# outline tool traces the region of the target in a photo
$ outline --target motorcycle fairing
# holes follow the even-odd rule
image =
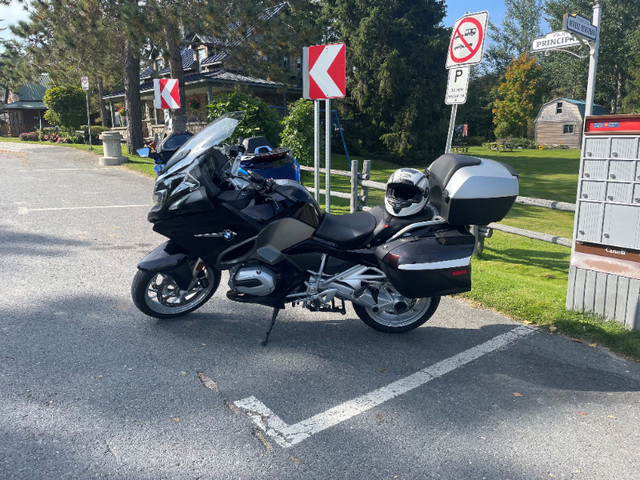
[[[153,272],[163,272],[170,273],[180,288],[184,289],[188,288],[193,276],[193,274],[189,266],[189,256],[188,252],[174,242],[170,240],[157,247],[143,258],[138,265],[138,269]]]
[[[283,218],[269,224],[255,236],[237,245],[231,246],[220,253],[215,263],[216,268],[227,269],[239,263],[251,260],[256,260],[272,265],[282,262],[286,257],[283,251],[308,239],[313,235],[315,229],[303,222],[293,218]]]

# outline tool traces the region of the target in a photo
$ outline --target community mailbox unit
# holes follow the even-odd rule
[[[616,320],[629,328],[640,330],[640,115],[617,115],[613,116],[591,116],[586,118],[585,123],[576,208],[574,235],[567,298],[567,309],[588,310]]]

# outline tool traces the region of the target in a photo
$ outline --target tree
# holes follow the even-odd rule
[[[450,34],[442,25],[445,11],[443,2],[436,0],[327,0],[326,15],[332,37],[347,44],[348,99],[341,103],[347,107],[343,110],[344,116],[359,116],[364,131],[371,135],[374,142],[396,156],[393,161],[401,163],[421,162],[443,149],[446,135],[446,122],[443,99],[446,82],[446,71],[443,66]]]
[[[265,136],[271,145],[278,145],[281,128],[280,122],[276,112],[266,103],[260,99],[247,94],[236,91],[218,96],[206,107],[211,120],[215,119],[225,113],[236,111],[242,111],[246,112],[244,118],[234,133],[242,137]]]
[[[541,36],[540,22],[541,0],[505,0],[506,11],[500,29],[491,24],[489,30],[489,36],[493,43],[487,49],[488,64],[499,73],[503,73],[512,61],[520,55],[530,50],[534,38]]]
[[[313,145],[314,137],[314,117],[313,119],[314,107],[313,102],[303,99],[299,99],[290,106],[288,115],[283,121],[284,128],[281,134],[282,144],[291,149],[293,155],[301,164],[308,165],[312,165],[314,160],[314,149]]]
[[[634,96],[636,91],[633,87],[638,67],[637,56],[640,49],[640,37],[637,33],[637,20],[640,16],[640,3],[636,0],[600,0],[601,8],[601,20],[600,45],[596,83],[595,102],[606,107],[613,113],[622,112],[627,104],[633,104],[632,100],[625,102],[625,96]],[[588,70],[588,58],[578,59],[555,51],[543,62],[549,82],[555,93],[580,98],[585,95]],[[547,0],[544,10],[547,15],[546,19],[554,31],[560,29],[563,15],[576,13],[591,19],[593,15],[594,0]],[[571,88],[575,84],[579,85],[578,89]],[[585,54],[587,49],[580,49]]]
[[[85,94],[80,87],[59,86],[48,89],[43,97],[43,101],[48,109],[45,113],[44,117],[51,125],[58,125],[72,129],[78,129],[86,120]]]
[[[456,120],[456,124],[469,124],[469,137],[481,137],[485,140],[491,140],[494,136],[493,113],[492,115],[493,101],[497,95],[497,89],[501,76],[496,72],[489,72],[479,73],[474,68],[471,73],[470,85],[466,103],[458,106]]]
[[[494,122],[496,126],[495,133],[498,138],[510,136],[527,137],[527,128],[529,120],[535,116],[541,104],[543,85],[540,81],[541,68],[534,59],[529,57],[528,52],[519,56],[508,68],[504,77],[504,81],[498,88],[499,97],[494,101]]]

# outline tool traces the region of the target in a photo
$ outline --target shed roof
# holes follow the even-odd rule
[[[574,104],[578,109],[580,116],[584,120],[586,108],[586,101],[582,100],[578,100],[564,97],[557,97],[542,105],[535,120],[537,121],[542,111],[546,106],[562,101]],[[607,113],[605,108],[601,105],[593,104],[592,111],[592,115],[601,115]]]

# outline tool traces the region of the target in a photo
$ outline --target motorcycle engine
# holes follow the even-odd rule
[[[262,265],[253,265],[249,266],[243,265],[234,271],[230,272],[229,286],[231,289],[244,294],[259,296],[264,296],[268,295],[274,291],[276,287],[276,275],[269,269]]]

